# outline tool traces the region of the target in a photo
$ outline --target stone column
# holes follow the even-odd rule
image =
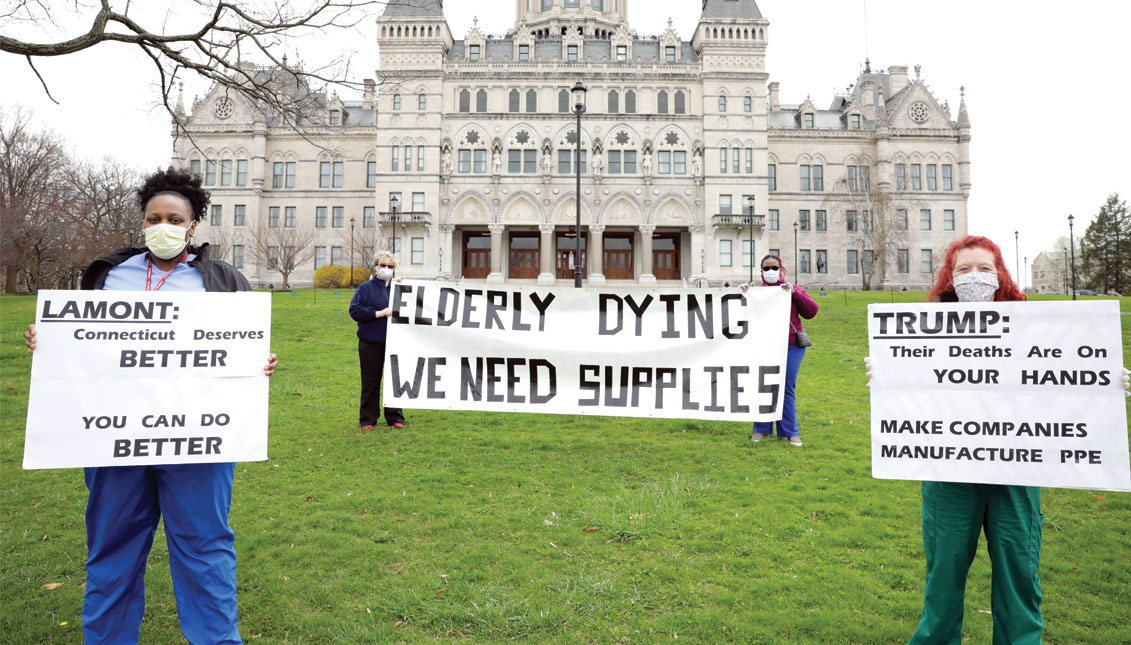
[[[438,243],[443,252],[440,262],[438,274],[438,278],[443,279],[450,279],[453,275],[452,271],[454,250],[452,242],[453,236],[454,226],[450,224],[441,224],[439,227],[439,238]]]
[[[540,241],[540,271],[537,280],[537,285],[554,285],[556,278],[556,274],[554,240],[555,224],[540,224],[539,228],[541,236]]]
[[[682,260],[681,264],[689,269],[688,271],[689,281],[693,284],[701,280],[705,281],[707,278],[707,272],[705,268],[705,260],[703,256],[706,242],[704,232],[706,228],[702,225],[693,225],[689,227],[690,239],[690,245],[689,247],[690,257]]]
[[[590,235],[588,255],[589,259],[589,283],[592,285],[598,285],[605,284],[606,280],[603,274],[603,232],[606,226],[600,225],[591,225],[589,228]]]
[[[487,225],[491,234],[491,271],[487,277],[487,282],[492,283],[501,283],[504,281],[503,266],[503,234],[505,230],[505,225],[500,223],[494,223]]]
[[[639,227],[641,238],[641,263],[642,269],[638,284],[645,285],[656,285],[657,281],[653,273],[653,243],[652,236],[655,230],[655,226],[651,225],[644,225]]]

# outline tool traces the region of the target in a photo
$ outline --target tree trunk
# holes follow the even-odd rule
[[[18,293],[18,281],[19,267],[14,265],[10,265],[6,267],[6,272],[5,293],[12,294]]]

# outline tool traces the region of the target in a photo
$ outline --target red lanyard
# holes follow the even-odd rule
[[[180,263],[184,261],[188,254],[187,250],[178,260],[176,265],[165,274],[158,282],[155,286],[151,288],[152,274],[153,264],[150,258],[147,257],[147,270],[146,291],[158,291],[162,287],[166,280],[175,270]]]

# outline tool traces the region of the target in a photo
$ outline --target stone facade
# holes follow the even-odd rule
[[[402,274],[414,277],[536,284],[572,284],[575,256],[577,121],[569,90],[579,80],[587,86],[586,108],[581,120],[581,264],[587,284],[731,284],[749,279],[751,262],[771,250],[781,254],[793,280],[817,287],[929,288],[940,253],[967,229],[970,124],[963,101],[957,119],[906,66],[861,73],[849,92],[820,109],[808,98],[802,104],[781,104],[779,83],[770,83],[765,63],[770,27],[753,0],[705,0],[700,20],[687,41],[669,24],[663,35],[639,36],[627,24],[627,0],[516,0],[516,26],[503,36],[489,36],[474,26],[463,40],[453,40],[439,0],[391,0],[377,26],[380,92],[370,89],[359,103],[319,97],[316,129],[305,135],[216,88],[194,107],[188,129],[193,139],[178,138],[173,161],[207,170],[208,160],[248,160],[245,186],[220,185],[220,169],[210,187],[222,213],[218,227],[200,227],[234,246],[241,232],[228,213],[243,205],[243,228],[286,226],[285,214],[273,218],[270,208],[294,208],[294,228],[311,227],[320,255],[301,262],[291,282],[309,285],[316,261],[328,263],[348,254],[350,219],[357,263],[374,248],[396,245]],[[254,283],[278,282],[279,274],[245,252],[241,268]]]

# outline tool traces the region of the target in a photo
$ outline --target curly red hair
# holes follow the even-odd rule
[[[956,302],[958,299],[953,286],[953,271],[957,254],[964,249],[981,248],[990,252],[993,256],[998,278],[999,286],[993,297],[993,301],[1024,301],[1028,298],[1018,287],[1012,278],[1006,266],[1000,248],[992,241],[986,237],[969,235],[952,243],[948,249],[942,266],[939,271],[936,283],[928,297],[928,301]]]

